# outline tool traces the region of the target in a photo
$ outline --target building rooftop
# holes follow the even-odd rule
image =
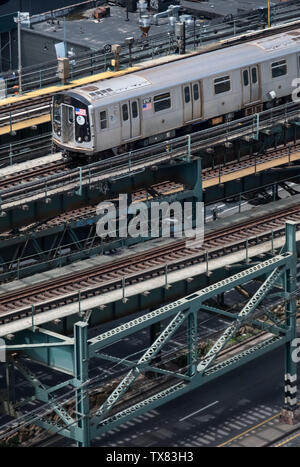
[[[218,17],[222,16],[233,15],[259,8],[267,8],[267,0],[214,0],[204,1],[186,0],[182,0],[181,3],[182,7],[190,9],[208,18]],[[279,0],[271,0],[271,5],[275,5],[279,3]]]
[[[65,21],[66,35],[66,41],[83,46],[98,50],[107,44],[123,43],[127,37],[133,37],[137,39],[143,36],[138,24],[139,13],[128,13],[128,19],[127,21],[126,9],[119,6],[110,6],[110,15],[99,20],[94,19],[93,14],[94,9],[90,9],[76,14],[67,16]],[[61,18],[54,20],[54,25],[50,20],[33,24],[33,30],[51,38],[64,41],[64,20]],[[158,26],[152,25],[149,34],[149,36],[170,30],[167,21],[162,21]]]

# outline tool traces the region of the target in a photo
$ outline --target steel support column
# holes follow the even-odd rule
[[[192,377],[196,374],[197,366],[198,353],[197,330],[197,312],[193,311],[188,315],[187,324],[187,329],[188,349],[187,368],[187,372],[188,376]]]
[[[76,418],[79,431],[78,433],[81,434],[81,441],[77,441],[77,447],[88,447],[90,444],[90,434],[89,411],[89,398],[88,389],[86,386],[88,379],[88,364],[89,358],[88,353],[87,334],[88,324],[85,322],[77,322],[74,326],[74,374],[77,387],[76,390]]]
[[[295,424],[299,419],[300,412],[299,410],[297,400],[297,364],[293,357],[293,342],[297,334],[297,325],[296,321],[297,307],[296,299],[297,287],[297,256],[295,236],[296,232],[296,223],[290,221],[286,223],[286,250],[293,254],[293,258],[284,275],[285,289],[289,296],[285,309],[285,321],[290,333],[290,338],[285,345],[285,373],[284,378],[285,382],[284,393],[285,391],[284,406],[281,415],[282,421],[289,424]]]

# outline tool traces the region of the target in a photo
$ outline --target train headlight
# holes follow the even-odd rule
[[[57,132],[58,136],[61,136],[61,131],[59,129]]]
[[[80,144],[82,142],[82,138],[80,137],[79,136],[77,140]]]
[[[86,142],[89,141],[89,137],[88,136],[84,136],[86,137],[84,138]]]

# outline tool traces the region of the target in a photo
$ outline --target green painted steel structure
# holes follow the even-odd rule
[[[60,422],[56,423],[44,417],[34,422],[50,431],[75,440],[79,446],[89,446],[94,438],[142,414],[190,391],[280,346],[285,346],[286,379],[293,381],[293,387],[287,386],[284,411],[292,416],[298,415],[296,400],[294,375],[296,374],[296,365],[292,360],[293,342],[296,335],[296,297],[297,293],[296,274],[297,257],[296,242],[296,224],[291,221],[286,223],[286,243],[280,252],[266,260],[252,265],[230,277],[124,323],[93,338],[88,338],[89,314],[83,320],[74,324],[74,338],[62,336],[45,329],[36,328],[32,322],[32,328],[16,336],[16,340],[8,342],[5,350],[9,353],[21,350],[27,355],[42,363],[45,363],[70,375],[71,379],[52,387],[45,386],[32,373],[19,363],[19,369],[34,387],[36,399],[46,402],[60,417]],[[89,359],[96,358],[120,364],[127,369],[110,394],[98,407],[91,409],[89,400],[92,390],[89,374]],[[103,353],[108,351],[109,347],[127,337],[158,324],[161,326],[153,341],[136,361]],[[204,356],[198,356],[198,345],[197,314],[202,310],[208,311],[214,315],[226,316],[231,321]],[[261,280],[261,285],[238,313],[231,313],[209,305],[207,301],[253,280]],[[159,353],[183,326],[187,333],[187,367],[183,366],[183,371],[173,371],[159,366]],[[259,339],[239,352],[226,358],[220,358],[220,354],[228,342],[245,323],[273,334],[265,339]],[[171,378],[167,385],[158,387],[142,399],[122,406],[122,399],[130,389],[134,388],[136,380],[146,372],[162,374]],[[73,389],[72,396],[75,401],[75,409],[72,415],[64,408],[64,403],[54,397],[55,392],[71,385]],[[272,310],[264,308],[262,301],[268,297],[279,298],[284,307],[284,318],[279,319]],[[258,319],[265,314],[269,320],[263,321]]]
[[[17,28],[16,24],[14,21],[14,17],[16,17],[18,13],[16,12],[17,13],[13,13],[5,15],[0,16],[0,33],[10,31]]]

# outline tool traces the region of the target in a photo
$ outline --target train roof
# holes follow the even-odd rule
[[[223,49],[213,51],[200,55],[191,57],[139,71],[120,77],[107,79],[77,88],[73,92],[82,96],[93,104],[105,105],[121,100],[124,94],[124,99],[133,97],[137,95],[143,95],[187,82],[202,79],[209,76],[223,74],[231,70],[241,68],[268,60],[273,60],[293,53],[300,52],[300,28],[291,31]]]

